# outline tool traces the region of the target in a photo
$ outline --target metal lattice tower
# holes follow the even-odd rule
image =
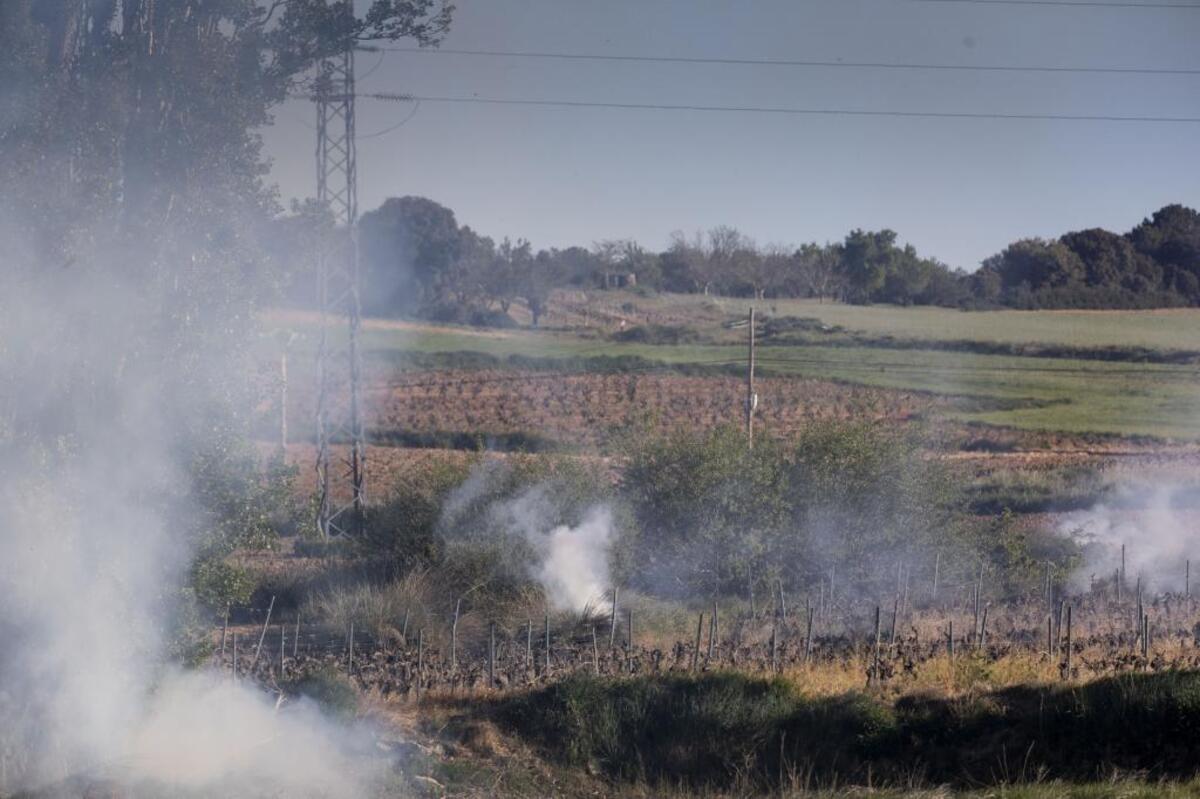
[[[357,234],[357,177],[356,173],[354,52],[352,46],[340,55],[320,62],[314,95],[317,111],[317,200],[332,213],[335,225],[318,253],[317,286],[321,316],[317,358],[317,469],[318,499],[317,523],[321,536],[353,535],[360,531],[365,507],[365,430],[360,410],[360,375],[359,331],[361,322],[360,275]],[[332,446],[349,443],[348,457],[335,460]],[[348,323],[344,339],[330,328],[340,318]]]

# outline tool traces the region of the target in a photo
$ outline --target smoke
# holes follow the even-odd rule
[[[598,507],[591,510],[578,526],[558,525],[544,534],[528,528],[525,535],[540,556],[533,574],[543,588],[552,608],[581,612],[590,605],[595,607],[611,586],[608,564],[610,547],[613,535],[612,513],[607,507]]]
[[[105,258],[67,266],[41,263],[19,249],[20,238],[5,236],[9,248],[0,259],[0,530],[0,794],[57,784],[71,776],[117,773],[123,781],[160,785],[162,795],[178,795],[177,789],[222,788],[223,795],[362,796],[361,784],[348,776],[341,758],[348,739],[310,707],[275,708],[272,700],[247,687],[225,685],[202,673],[181,671],[169,666],[177,615],[187,606],[181,587],[193,553],[183,532],[194,524],[196,509],[188,497],[188,473],[180,462],[180,419],[204,420],[197,410],[214,402],[205,389],[226,382],[233,365],[226,355],[185,352],[178,338],[163,334],[161,295],[132,283]]]
[[[1155,592],[1184,590],[1186,562],[1200,560],[1200,536],[1196,525],[1195,510],[1200,499],[1195,487],[1172,483],[1128,483],[1114,489],[1108,500],[1087,510],[1069,514],[1059,526],[1060,532],[1077,540],[1082,545],[1083,563],[1073,576],[1073,588],[1085,591],[1094,581],[1109,580],[1121,569],[1123,547],[1126,579],[1131,583],[1140,578],[1144,589]]]
[[[600,607],[611,588],[610,563],[615,527],[612,509],[608,504],[594,504],[583,511],[577,524],[563,523],[568,514],[553,482],[542,482],[508,498],[500,485],[509,473],[499,461],[485,461],[448,495],[443,505],[441,525],[444,534],[451,540],[480,539],[500,546],[509,556],[520,550],[510,567],[540,584],[552,609],[579,613]],[[523,544],[523,547],[507,547],[505,541]],[[479,529],[474,529],[473,515],[480,521]]]
[[[361,797],[364,783],[375,774],[365,773],[363,761],[354,757],[350,731],[335,731],[313,706],[304,703],[280,713],[264,694],[199,673],[174,673],[155,693],[148,711],[137,727],[119,766],[136,779],[193,790],[225,790],[237,795],[289,795],[331,797]]]

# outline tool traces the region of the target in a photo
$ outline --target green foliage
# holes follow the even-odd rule
[[[578,525],[592,507],[611,499],[611,487],[599,467],[568,457],[545,456],[508,462],[480,459],[468,464],[441,464],[422,474],[405,478],[393,488],[388,500],[368,513],[366,534],[356,549],[380,577],[392,578],[435,566],[441,588],[449,597],[486,596],[493,602],[507,602],[525,598],[535,585],[530,566],[537,561],[527,533],[546,532],[559,525]],[[618,514],[618,528],[627,531]],[[621,546],[613,561],[621,561]]]
[[[727,785],[746,772],[767,781],[781,774],[780,754],[803,755],[804,762],[836,758],[843,769],[854,768],[858,759],[892,734],[896,723],[887,707],[859,695],[817,700],[803,699],[786,681],[757,679],[734,673],[716,673],[697,678],[684,676],[611,681],[575,676],[534,693],[506,701],[500,711],[501,722],[533,741],[554,758],[572,766],[593,768],[612,778],[647,781],[652,784]]]
[[[634,442],[620,490],[641,532],[631,545],[634,584],[652,593],[707,594],[717,592],[741,594],[781,574],[802,584],[821,578],[831,567],[861,588],[884,590],[893,584],[897,562],[926,562],[940,551],[949,571],[951,563],[967,577],[982,560],[1007,575],[1006,591],[1032,590],[1038,570],[1049,560],[1063,567],[1074,552],[1071,544],[1023,527],[1008,515],[982,519],[969,515],[962,482],[938,459],[929,457],[912,431],[878,422],[828,422],[808,428],[791,449],[762,437],[750,451],[740,430],[730,427],[708,432],[682,431]]]
[[[214,557],[199,559],[193,566],[190,581],[196,600],[211,610],[247,604],[256,586],[255,578],[245,569]]]
[[[205,554],[226,555],[239,548],[260,549],[271,548],[281,530],[293,531],[303,511],[294,491],[295,467],[290,467],[277,460],[270,461],[264,470],[251,444],[242,439],[226,434],[220,442],[210,441],[194,454],[189,472],[192,486],[191,500],[202,513],[197,519],[198,548]]]
[[[421,432],[409,430],[377,429],[370,434],[370,443],[397,447],[427,449],[452,449],[476,451],[531,453],[551,453],[571,450],[571,446],[537,433],[522,432],[444,431]]]
[[[972,277],[976,301],[1022,308],[1133,308],[1188,305],[1200,303],[1200,213],[1174,204],[1163,208],[1123,237],[1098,228],[1069,233],[1056,240],[1029,239],[1014,243],[999,254],[985,261],[982,269]]]
[[[195,600],[215,610],[246,599],[248,577],[225,560],[237,548],[270,546],[279,531],[295,529],[289,471],[274,463],[265,475],[244,437],[248,427],[242,411],[253,405],[242,358],[252,338],[258,304],[276,295],[283,281],[268,259],[270,217],[278,211],[256,130],[270,122],[270,112],[314,63],[359,41],[408,37],[422,44],[436,42],[449,26],[451,6],[431,0],[372,0],[358,17],[352,4],[305,0],[266,4],[249,0],[136,0],[68,3],[15,0],[0,7],[0,216],[5,240],[22,244],[0,250],[0,272],[23,288],[0,299],[16,304],[51,297],[61,319],[43,319],[57,361],[71,361],[53,392],[88,406],[88,414],[66,413],[67,404],[16,422],[37,439],[63,442],[94,435],[105,422],[113,424],[111,450],[119,451],[125,418],[137,416],[131,458],[148,457],[138,445],[153,440],[153,455],[180,473],[167,487],[147,486],[144,503],[174,523],[180,550],[195,551],[190,588],[178,599],[181,615]]]
[[[366,283],[363,296],[369,299],[365,309],[368,313],[383,314],[418,311],[423,305],[434,304],[450,296],[456,275],[452,271],[461,264],[462,243],[457,222],[452,211],[428,199],[407,196],[387,199],[380,208],[364,215],[360,223],[360,237],[366,270]]]
[[[691,328],[680,325],[647,325],[631,327],[612,334],[612,339],[619,342],[653,344],[664,344],[671,345],[696,342],[701,338],[697,331]]]
[[[578,526],[590,509],[611,499],[611,491],[600,467],[573,458],[552,456],[510,463],[484,462],[446,500],[439,530],[445,549],[441,565],[455,591],[461,595],[478,591],[499,601],[516,600],[531,590],[533,583],[530,565],[537,562],[529,534],[543,533],[561,525]]]
[[[356,544],[359,551],[390,576],[404,574],[414,569],[439,562],[444,552],[444,543],[439,534],[442,507],[450,491],[465,480],[469,473],[469,467],[445,463],[440,463],[418,475],[412,475],[395,484],[384,501],[372,506],[366,517],[364,536]]]
[[[381,315],[412,314],[440,321],[492,327],[515,327],[508,310],[519,299],[524,299],[536,328],[547,308],[551,288],[588,282],[602,265],[601,260],[581,248],[541,250],[534,254],[529,241],[503,239],[499,244],[464,225],[459,227],[452,210],[424,197],[388,198],[381,207],[364,215],[360,228],[366,272],[367,311]],[[638,250],[638,261],[628,267],[634,271],[654,259]]]
[[[188,587],[179,592],[171,606],[171,612],[167,615],[165,650],[166,658],[190,668],[197,668],[209,661],[214,649],[211,621],[201,610],[193,590]]]
[[[765,553],[772,537],[785,527],[789,508],[786,462],[782,450],[767,438],[752,450],[747,448],[744,433],[729,426],[702,432],[680,431],[637,443],[622,478],[621,493],[630,506],[642,534],[636,548],[637,580],[652,591],[707,592],[743,585],[754,574],[763,574]]]
[[[1065,536],[1021,520],[1010,511],[1006,510],[997,516],[984,520],[975,520],[974,524],[984,557],[998,576],[1002,593],[1009,596],[1020,595],[1026,596],[1037,595],[1041,589],[1048,568],[1054,585],[1065,584],[1082,562],[1082,556],[1077,543]]]
[[[760,247],[738,230],[722,225],[690,238],[676,234],[668,251],[653,255],[627,239],[598,242],[591,253],[581,248],[533,251],[529,241],[495,243],[466,227],[458,227],[450,210],[422,197],[389,198],[381,208],[364,216],[364,245],[378,289],[367,293],[379,299],[379,313],[419,313],[446,321],[491,325],[505,324],[511,304],[523,297],[537,327],[552,288],[586,285],[609,273],[637,275],[637,291],[660,290],[745,297],[833,297],[856,303],[885,303],[972,308],[1145,308],[1200,304],[1200,213],[1177,205],[1165,207],[1126,235],[1095,229],[1071,232],[1055,240],[1025,239],[1014,242],[971,275],[919,254],[912,245],[900,246],[896,231],[855,229],[837,244],[805,244],[793,251]],[[635,342],[654,331],[622,333]],[[495,304],[500,309],[493,315],[482,313]]]
[[[281,686],[286,693],[303,697],[315,702],[326,714],[334,718],[345,720],[353,719],[358,709],[359,694],[349,677],[332,667],[322,666],[306,672],[285,682]]]
[[[918,779],[933,785],[974,786],[1038,779],[1095,780],[1122,771],[1146,771],[1167,779],[1194,778],[1200,746],[1192,732],[1200,719],[1200,675],[1171,672],[1114,677],[1075,687],[1026,686],[960,697],[907,696],[892,704],[858,693],[826,698],[804,697],[783,682],[719,673],[696,677],[673,676],[610,681],[578,676],[531,693],[509,697],[498,703],[498,721],[562,764],[593,769],[614,780],[645,782],[653,786],[725,787],[747,780],[759,790],[779,787],[795,768],[819,785],[841,782],[912,783],[914,762],[921,765]]]
[[[275,545],[281,532],[295,532],[304,513],[293,488],[295,469],[275,460],[262,467],[252,447],[230,432],[206,442],[190,459],[191,492],[181,501],[188,510],[177,515],[190,523],[184,530],[195,553],[189,584],[197,601],[213,612],[248,602],[256,581],[247,571],[229,562],[228,557],[238,549],[268,549]]]

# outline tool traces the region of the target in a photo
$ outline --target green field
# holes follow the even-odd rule
[[[924,391],[964,399],[949,413],[954,419],[1033,430],[1200,439],[1200,368],[1196,365],[1010,355],[887,346],[805,343],[760,347],[761,372],[836,380],[877,387]],[[1200,347],[1200,311],[1083,313],[1043,312],[964,312],[931,308],[861,307],[791,301],[786,312],[817,317],[850,330],[915,339],[1027,342],[1084,347],[1138,345],[1166,351]],[[673,345],[615,342],[598,330],[546,332],[526,330],[483,331],[469,328],[369,321],[364,331],[363,347],[368,356],[404,352],[431,354],[465,352],[504,358],[515,355],[560,359],[603,356],[635,356],[666,365],[735,366],[745,361],[744,343],[719,343]],[[690,310],[698,332],[720,332],[720,323],[749,303],[724,299],[719,314],[710,299],[668,297],[633,301]],[[289,320],[287,326],[300,331],[308,345],[315,339],[313,322]]]
[[[1087,348],[1116,347],[1139,347],[1167,351],[1200,351],[1200,309],[1177,309],[1146,311],[964,311],[936,307],[864,306],[806,300],[766,300],[753,303],[747,299],[713,298],[706,301],[687,295],[667,295],[650,299],[633,299],[636,305],[666,313],[680,308],[693,315],[697,307],[708,304],[707,315],[745,315],[753,304],[760,312],[778,316],[810,317],[866,335],[899,337],[938,342],[963,341],[1053,345]]]

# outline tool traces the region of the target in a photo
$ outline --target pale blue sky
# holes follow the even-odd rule
[[[527,237],[538,247],[589,243],[603,238],[630,237],[655,250],[665,246],[670,232],[731,223],[764,244],[838,240],[851,228],[892,227],[924,253],[968,269],[1016,238],[1097,226],[1123,231],[1169,201],[1200,206],[1200,125],[998,120],[786,116],[675,111],[425,104],[398,130],[359,142],[360,207],[369,211],[389,196],[422,194],[453,208],[459,220],[492,237]],[[1019,5],[901,0],[759,0],[736,2],[661,0],[461,0],[446,48],[731,58],[1200,69],[1200,10]],[[903,71],[839,68],[591,62],[392,53],[359,55],[360,92],[646,103],[1132,116],[1200,117],[1200,75],[1102,75]],[[314,194],[312,108],[299,100],[280,108],[266,139],[283,199]],[[359,109],[359,132],[366,137],[408,117],[412,106],[363,101]]]

